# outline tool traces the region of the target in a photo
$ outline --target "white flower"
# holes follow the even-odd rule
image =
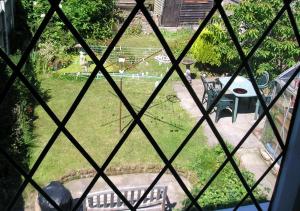
[[[40,17],[43,18],[45,17],[45,14],[43,12]]]

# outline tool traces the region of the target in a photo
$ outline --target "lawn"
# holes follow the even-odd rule
[[[106,81],[102,79],[95,81],[78,107],[66,127],[93,158],[101,165],[111,152],[122,136],[119,132],[119,107],[120,102]],[[190,118],[186,112],[182,109],[172,89],[172,82],[170,82],[161,91],[146,113],[142,120],[154,138],[168,157],[172,155],[185,137],[195,124],[195,120]],[[39,168],[33,178],[41,184],[45,184],[52,180],[56,180],[73,170],[85,169],[91,167],[85,159],[72,145],[62,133],[51,149]],[[162,164],[161,160],[139,127],[135,127],[125,143],[111,163],[114,166],[119,166],[125,164]],[[42,88],[48,92],[49,98],[48,104],[61,121],[85,82],[49,78],[42,81]],[[34,132],[36,137],[35,146],[32,150],[32,154],[31,165],[36,160],[43,148],[50,138],[56,127],[49,117],[39,105],[35,110],[35,114],[37,118],[34,122]],[[123,79],[123,92],[136,111],[138,112],[152,92],[154,88],[154,81],[151,80]],[[175,162],[175,166],[182,167],[188,169],[196,154],[200,153],[206,149],[206,142],[201,129],[192,139]],[[122,129],[127,130],[126,126],[132,119],[124,106],[122,106]]]
[[[104,78],[94,81],[66,127],[96,162],[101,166],[120,139],[123,134],[119,132],[120,102]],[[190,117],[182,108],[172,89],[172,81],[170,81],[161,91],[142,118],[143,122],[168,158],[170,158],[195,124],[195,120]],[[192,171],[198,178],[192,191],[197,194],[201,188],[224,161],[226,156],[220,146],[210,148],[207,143],[201,127],[172,164],[178,170]],[[93,168],[63,134],[60,134],[33,178],[39,184],[43,186],[51,181],[59,179],[63,176],[76,170]],[[136,126],[109,165],[109,167],[118,167],[131,165],[140,166],[155,165],[160,166],[164,164],[141,130]],[[240,200],[246,192],[232,167],[228,163],[223,171],[215,180],[199,202],[204,207],[217,208],[230,206]],[[84,84],[85,80],[72,80],[52,78],[42,80],[42,88],[48,91],[49,98],[48,104],[61,120],[64,116]],[[56,127],[40,106],[35,109],[36,120],[34,121],[35,147],[32,148],[31,165],[33,164],[50,138]],[[154,89],[154,80],[123,79],[123,92],[137,113]],[[121,128],[123,132],[127,130],[127,126],[132,120],[124,106],[122,106],[122,121]],[[254,184],[253,174],[243,170],[241,171],[249,184]],[[258,187],[254,194],[261,200],[265,199],[264,194]],[[115,79],[117,84],[121,82]]]
[[[147,58],[142,62],[138,62],[134,64],[130,64],[125,60],[125,68],[127,73],[147,73],[153,76],[160,76],[165,74],[167,70],[171,67],[171,64],[160,64],[153,58],[156,56],[163,53],[160,52]],[[119,41],[116,46],[120,47],[139,48],[145,48],[143,49],[152,48],[163,48],[158,39],[153,32],[149,34],[131,35],[124,35]],[[176,32],[161,31],[163,35],[176,57],[179,55],[195,31],[188,29],[183,29]],[[63,68],[58,71],[59,74],[64,73],[76,73],[82,71],[82,68],[79,64],[79,53],[72,56],[72,63],[67,67]],[[104,66],[106,67],[109,72],[119,72],[120,68],[119,64],[109,56],[107,61]],[[192,73],[197,74],[199,70],[192,65],[191,70]],[[90,73],[95,67],[94,63],[87,68]],[[87,54],[86,59],[87,61],[91,61],[90,57]],[[185,66],[181,64],[182,71],[185,71]],[[140,58],[140,55],[131,55],[139,58]],[[138,51],[135,51],[131,54],[137,54]],[[99,58],[102,56],[97,54]]]

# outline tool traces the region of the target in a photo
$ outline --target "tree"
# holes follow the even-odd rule
[[[83,38],[84,38],[90,43],[98,43],[111,37],[113,32],[113,27],[115,19],[115,0],[72,0],[64,1],[62,0],[59,6],[67,17]],[[74,47],[77,41],[67,27],[61,20],[55,12],[39,40],[39,42],[35,50],[35,59],[34,61],[35,65],[39,67],[45,72],[69,65],[73,61],[70,53],[74,52]],[[50,4],[48,0],[22,0],[27,17],[26,18],[33,34],[35,32],[50,8]]]
[[[103,39],[109,38],[111,36],[112,30],[111,30],[114,22],[114,18],[115,0],[70,0],[66,1],[61,1],[60,7],[68,18],[79,32],[84,38]],[[22,0],[26,11],[28,15],[28,22],[31,23],[31,27],[33,31],[37,29],[42,19],[45,15],[50,7],[50,3],[46,0]],[[47,36],[55,41],[59,41],[60,44],[66,42],[61,37],[65,38],[64,34],[68,32],[67,28],[59,18],[58,15],[54,15],[47,30],[48,30]]]
[[[84,37],[89,38],[103,39],[107,38],[111,36],[113,21],[114,23],[114,16],[115,0],[67,0],[63,5],[65,14],[69,17],[72,23],[79,31]]]
[[[289,21],[287,14],[284,14],[275,26],[251,59],[250,62],[250,66],[254,69],[256,74],[260,74],[264,71],[268,71],[273,76],[278,74],[299,61],[300,55],[300,49],[295,37],[294,32]],[[244,0],[237,4],[231,4],[226,9],[233,15],[229,15],[229,19],[244,51],[247,55],[252,48],[283,5],[283,0]],[[241,63],[238,54],[232,41],[228,33],[224,23],[220,16],[214,16],[212,23],[208,25],[207,29],[209,33],[202,33],[194,44],[194,48],[202,42],[209,46],[211,50],[207,50],[207,48],[198,48],[198,50],[193,53],[195,58],[199,62],[203,64],[215,65],[219,67],[225,66],[229,67],[228,70],[236,70],[236,67]],[[300,1],[295,1],[291,6],[297,21],[300,22],[300,13],[294,11],[300,11]],[[217,58],[221,58],[219,62],[203,57],[199,58],[199,55],[204,55],[207,51],[217,56]]]

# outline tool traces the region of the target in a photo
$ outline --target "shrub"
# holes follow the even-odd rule
[[[264,71],[268,71],[272,77],[277,75],[299,61],[300,55],[300,50],[294,32],[292,28],[287,14],[284,14],[279,20],[265,39],[256,52],[252,57],[249,62],[255,74],[259,75]],[[260,37],[283,5],[281,0],[245,0],[237,4],[231,4],[228,9],[232,15],[228,17],[236,35],[245,53],[249,53]],[[193,47],[194,51],[193,55],[200,63],[205,64],[215,65],[232,72],[242,63],[238,54],[235,46],[227,30],[221,17],[216,15],[207,27],[207,31],[201,34]],[[292,11],[300,11],[300,1],[295,1],[291,6]],[[300,21],[300,13],[294,12],[295,19]]]
[[[220,50],[214,42],[215,40],[213,32],[209,31],[208,29],[204,29],[200,35],[196,40],[191,49],[191,53],[193,57],[197,62],[210,64],[211,65],[220,66],[222,61],[221,60],[221,54]]]
[[[88,38],[105,39],[111,35],[111,29],[114,19],[115,1],[109,0],[69,0],[67,1],[63,1],[60,5],[63,11],[75,27],[83,37]],[[37,0],[33,1],[29,0],[22,0],[23,3],[28,15],[28,20],[33,31],[36,30],[41,19],[41,14],[46,14],[50,6],[49,2],[46,0]],[[48,34],[48,36],[56,37],[55,40],[60,38],[55,36],[60,35],[60,30],[63,30],[64,33],[68,31],[57,15],[55,15],[51,22],[51,27],[53,30],[54,34]]]
[[[33,127],[34,109],[37,103],[26,87],[17,79],[9,90],[0,106],[0,129],[1,127],[0,136],[0,147],[6,151],[17,164],[27,172],[29,168],[30,152],[31,147],[34,145]],[[7,206],[21,184],[22,183],[22,179],[20,175],[16,170],[1,154],[0,157],[0,210],[5,210],[5,206]],[[43,94],[40,90],[40,86],[32,67],[30,62],[27,62],[21,71],[29,81],[43,97]],[[0,89],[2,90],[8,79],[10,72],[4,64],[0,64],[1,73],[0,74]],[[18,203],[14,208],[17,209],[24,207],[22,197],[20,197]],[[11,57],[14,61],[18,61],[20,58],[19,54]]]

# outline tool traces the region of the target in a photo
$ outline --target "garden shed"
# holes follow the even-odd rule
[[[213,0],[155,0],[154,7],[154,15],[156,18],[159,25],[169,27],[175,27],[185,25],[197,25],[200,20],[204,19],[207,14],[213,6]]]
[[[274,86],[272,92],[272,98],[277,95],[277,94],[296,71],[298,71],[298,74],[278,100],[270,111],[272,116],[281,136],[282,140],[285,142],[287,138],[287,134],[289,127],[294,106],[296,97],[300,84],[300,75],[299,70],[300,66],[300,62],[295,65],[282,73],[274,81]],[[267,151],[274,160],[282,151],[268,121],[266,121],[262,135],[262,141]]]

